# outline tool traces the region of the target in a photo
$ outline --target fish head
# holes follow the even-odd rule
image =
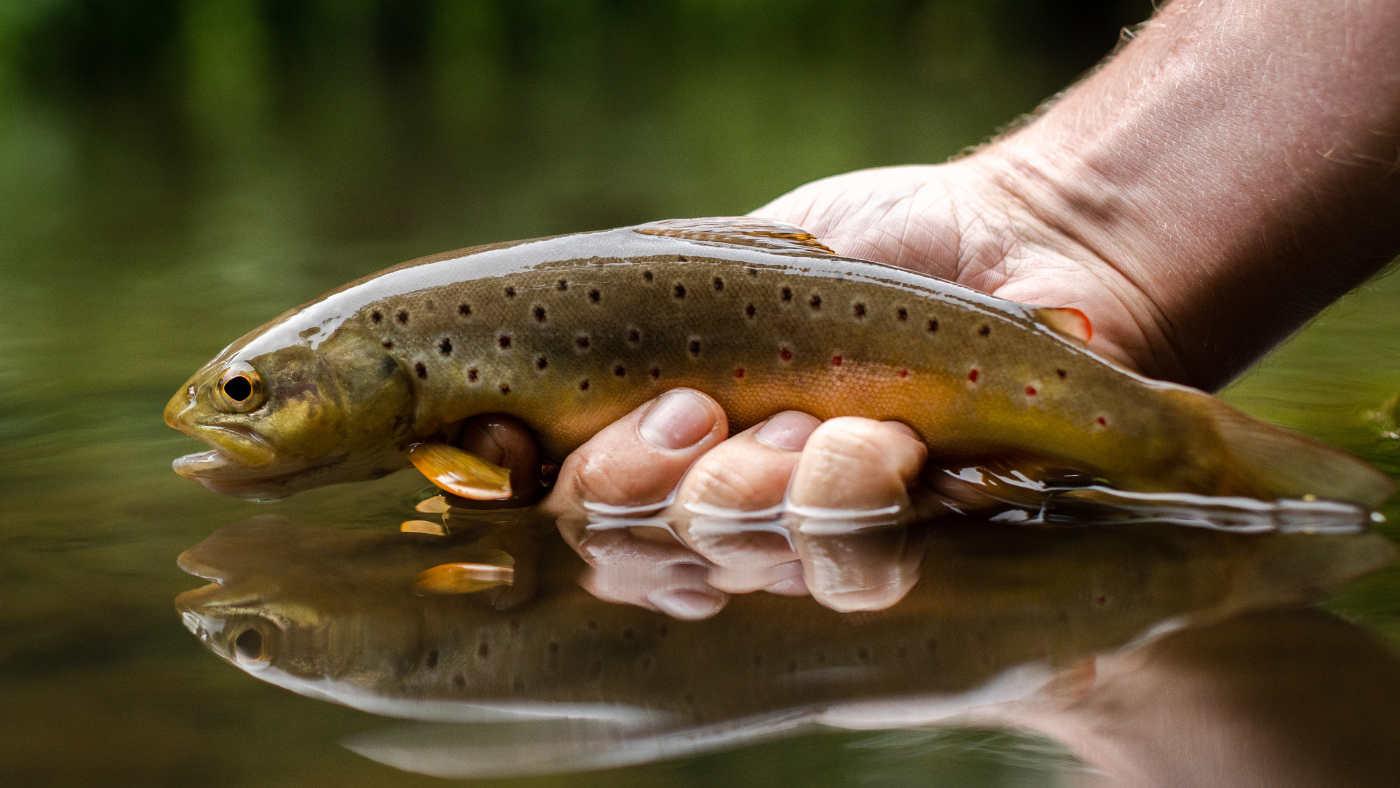
[[[301,490],[329,484],[365,480],[385,475],[408,465],[404,448],[413,420],[413,390],[407,371],[371,337],[347,325],[318,344],[303,340],[269,344],[262,328],[241,339],[197,372],[171,399],[163,412],[166,424],[210,445],[212,450],[183,456],[174,462],[174,471],[221,493],[261,502],[278,500]]]

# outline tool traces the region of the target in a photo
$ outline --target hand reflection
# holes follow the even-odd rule
[[[704,619],[722,610],[730,595],[762,590],[781,595],[811,595],[825,606],[842,611],[885,609],[900,600],[916,580],[923,543],[911,544],[907,526],[917,512],[908,492],[923,466],[927,449],[907,425],[856,418],[836,418],[824,423],[805,413],[786,411],[729,438],[726,414],[713,399],[699,392],[682,388],[664,394],[608,427],[567,458],[550,493],[535,509],[555,519],[564,538],[591,566],[583,586],[601,599],[641,606],[682,619]],[[512,470],[517,496],[498,505],[521,506],[537,486],[539,456],[526,427],[511,418],[486,416],[468,421],[458,439],[463,448]]]

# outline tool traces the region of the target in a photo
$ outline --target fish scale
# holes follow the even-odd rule
[[[1339,452],[1250,419],[1200,391],[1135,375],[1094,354],[1062,329],[1066,311],[1017,304],[899,268],[838,256],[797,228],[749,219],[685,220],[475,248],[411,261],[351,283],[250,333],[201,370],[167,407],[167,421],[217,448],[176,468],[223,492],[274,498],[308,486],[382,475],[403,466],[408,448],[475,414],[505,412],[530,424],[546,453],[559,459],[609,424],[666,390],[687,386],[715,397],[737,431],[784,410],[901,421],[915,429],[936,457],[961,459],[1010,454],[1079,468],[1126,490],[1274,497],[1315,495],[1375,504],[1393,490],[1387,477]],[[237,367],[265,381],[266,401],[248,413],[220,411],[218,381]],[[241,441],[258,443],[256,462],[240,461]]]

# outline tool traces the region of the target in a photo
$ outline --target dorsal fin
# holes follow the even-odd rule
[[[708,218],[666,220],[645,224],[633,228],[637,233],[715,244],[735,245],[784,252],[831,255],[836,254],[809,233],[793,225],[752,217],[712,217]]]

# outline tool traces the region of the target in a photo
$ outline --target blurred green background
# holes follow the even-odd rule
[[[271,510],[312,521],[384,527],[420,482],[403,477],[307,494],[269,508],[219,498],[169,471],[169,460],[198,446],[160,424],[161,405],[194,369],[247,329],[336,285],[401,260],[478,243],[615,226],[661,218],[742,213],[810,179],[867,166],[940,161],[988,137],[1090,68],[1152,10],[1148,0],[554,0],[546,2],[407,0],[12,0],[0,4],[0,499],[0,783],[8,785],[262,785],[432,783],[368,763],[334,745],[338,735],[367,726],[366,717],[263,685],[209,656],[179,624],[169,600],[197,583],[174,567],[175,556],[221,525]],[[1349,299],[1228,392],[1251,412],[1342,445],[1396,472],[1397,452],[1382,405],[1400,386],[1400,291],[1384,281]],[[875,785],[1054,785],[1062,756],[1007,737],[930,734],[895,747],[880,738],[831,733],[709,757],[545,783]],[[1383,572],[1347,592],[1337,609],[1394,631],[1399,620],[1395,578]]]

